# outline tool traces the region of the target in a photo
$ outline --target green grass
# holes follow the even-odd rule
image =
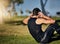
[[[12,35],[8,36],[6,35],[2,35],[4,36],[0,36],[0,44],[38,44],[30,35],[20,36],[16,36]],[[50,43],[51,44],[60,44],[60,39],[59,41],[55,41]]]
[[[37,44],[35,40],[30,36],[25,35],[27,36],[16,36],[12,35],[8,36],[4,35],[6,36],[0,36],[0,44]]]
[[[19,25],[10,25],[6,24],[8,25],[5,24],[4,25],[0,25],[0,44],[37,44],[37,42],[32,38],[27,29],[27,26]],[[23,29],[23,27],[24,27],[24,28]]]
[[[15,17],[10,20],[10,24],[6,24],[0,25],[0,44],[38,44],[30,34],[28,29],[26,25],[21,25],[11,24],[11,21],[17,21],[21,20],[21,21],[25,18],[27,17],[22,18],[24,17]],[[60,40],[56,40],[58,41],[54,41],[49,44],[60,44]],[[44,25],[43,28],[44,29],[47,27]],[[60,18],[58,18],[56,19],[60,19]],[[54,18],[55,20],[55,17]],[[8,21],[8,20],[7,19],[7,21]]]

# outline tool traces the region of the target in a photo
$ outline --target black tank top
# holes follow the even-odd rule
[[[37,42],[41,42],[40,41],[43,35],[43,31],[41,29],[42,24],[39,24],[39,25],[35,23],[35,22],[37,18],[30,18],[28,22],[28,27],[30,34],[34,37]]]
[[[38,18],[30,18],[28,22],[28,26],[29,30],[35,31],[39,32],[38,31],[42,32],[41,28],[42,24],[36,24],[36,19]]]

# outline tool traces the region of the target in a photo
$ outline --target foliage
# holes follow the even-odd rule
[[[23,14],[23,10],[21,9],[20,8],[20,13]]]
[[[10,2],[8,7],[11,7],[10,13],[11,12],[14,16],[16,12],[15,6],[16,8],[15,4],[17,4],[18,7],[19,5],[24,3],[24,0],[9,0],[9,2]]]
[[[19,4],[23,4],[24,2],[24,0],[10,0],[10,4],[11,2],[16,3],[19,5]]]
[[[27,13],[31,13],[31,11],[27,9],[26,12]]]
[[[60,12],[56,12],[57,15],[60,15]]]

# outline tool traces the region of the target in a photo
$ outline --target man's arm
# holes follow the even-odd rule
[[[23,22],[24,24],[28,24],[28,19],[29,21],[30,17],[28,17],[24,19]]]
[[[51,18],[47,16],[46,16],[41,12],[38,13],[41,18],[50,19],[51,21]]]
[[[55,22],[55,20],[45,20],[44,18],[43,23],[48,24],[54,24]]]
[[[36,24],[54,24],[56,22],[53,20],[48,20],[41,18],[40,18],[36,20]]]
[[[25,24],[28,24],[28,21],[32,15],[32,14],[31,12],[30,16],[29,16],[23,20],[24,25]]]
[[[43,23],[47,24],[51,24],[52,22],[52,24],[56,21],[51,18],[47,16],[46,16],[41,12],[37,13],[39,14],[39,18],[40,16],[43,20],[44,18]]]

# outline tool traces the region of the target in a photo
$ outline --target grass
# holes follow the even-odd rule
[[[1,25],[0,28],[0,44],[37,44],[37,43],[32,37],[29,33],[28,28],[27,30],[27,26],[19,25],[9,25],[3,24],[5,25]],[[2,29],[2,27],[3,27],[3,28]],[[23,27],[24,27],[24,28],[23,29]]]
[[[36,41],[29,36],[27,36],[27,35],[23,37],[24,36],[14,36],[12,35],[8,36],[4,35],[6,36],[0,36],[0,44],[37,44]]]
[[[4,25],[0,25],[0,44],[38,44],[30,34],[26,25],[22,25],[10,24],[2,24]],[[21,18],[19,17],[15,18],[15,16],[12,20],[12,21],[16,21],[24,19],[26,17],[23,18],[22,16]],[[54,41],[49,44],[60,44],[60,40],[56,40],[58,41]],[[47,27],[44,25],[43,28],[44,29]],[[10,21],[11,23],[11,20]]]

